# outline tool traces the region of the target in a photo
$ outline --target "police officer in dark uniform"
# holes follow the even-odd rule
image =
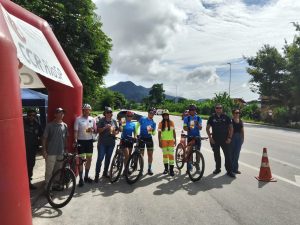
[[[30,110],[27,112],[27,116],[24,120],[24,132],[25,138],[26,152],[27,166],[29,182],[29,186],[31,190],[36,189],[36,188],[31,182],[32,177],[33,173],[33,168],[35,164],[35,160],[37,151],[41,143],[42,129],[40,125],[37,120],[36,114],[37,116],[37,114],[35,110]]]
[[[223,113],[222,105],[218,103],[215,107],[215,114],[209,117],[207,124],[206,131],[209,137],[210,142],[212,149],[214,153],[214,157],[216,164],[216,168],[213,172],[213,174],[217,174],[221,172],[221,164],[220,147],[222,148],[225,158],[225,167],[227,171],[227,175],[231,177],[235,177],[235,175],[232,171],[231,159],[230,154],[230,145],[233,132],[233,128],[232,123],[229,117]],[[210,132],[210,128],[212,128],[212,133]]]

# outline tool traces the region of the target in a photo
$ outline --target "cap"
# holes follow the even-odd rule
[[[65,113],[65,110],[64,109],[59,107],[60,108],[56,108],[55,113],[60,113],[61,112]]]

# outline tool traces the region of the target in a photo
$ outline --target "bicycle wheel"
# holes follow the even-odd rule
[[[76,185],[76,179],[74,173],[71,169],[67,168],[63,168],[56,171],[51,178],[48,184],[46,193],[48,201],[51,206],[55,208],[61,208],[68,204],[72,198],[73,197]]]
[[[113,158],[112,163],[111,161],[110,172],[110,182],[112,183],[117,182],[121,174],[123,167],[123,154],[117,151]]]
[[[179,143],[176,148],[175,155],[175,162],[178,169],[181,170],[183,168],[184,164],[184,157],[185,151],[184,146],[180,143]]]
[[[126,180],[128,184],[132,184],[138,181],[142,175],[143,171],[144,164],[143,157],[138,153],[133,153],[129,158],[127,164],[126,163],[125,176]]]
[[[188,169],[187,171],[190,178],[193,182],[197,181],[201,179],[203,175],[205,167],[205,163],[204,158],[201,152],[197,150],[193,150],[189,155],[188,159]]]

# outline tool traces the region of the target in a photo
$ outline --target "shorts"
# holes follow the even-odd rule
[[[120,144],[121,148],[127,148],[132,149],[133,147],[133,143],[129,141],[123,140],[121,140]]]
[[[80,147],[78,147],[78,154],[82,157],[91,157],[93,154],[93,139],[89,140],[78,140],[78,145],[79,143]]]
[[[139,148],[142,150],[144,150],[145,147],[147,147],[147,151],[152,151],[155,149],[153,148],[154,146],[152,137],[150,138],[141,138],[142,142],[139,143]]]
[[[201,146],[201,139],[199,138],[195,138],[195,143],[196,141],[195,146],[196,144],[196,150],[200,150]],[[194,137],[189,137],[187,141],[188,142],[190,142],[193,138]]]

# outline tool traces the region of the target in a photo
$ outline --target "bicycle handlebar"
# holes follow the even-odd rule
[[[139,135],[135,138],[131,136],[128,135],[127,138],[126,138],[115,137],[116,139],[123,140],[130,142],[134,144],[135,143],[146,143],[146,141],[142,140],[140,136]]]
[[[185,134],[181,134],[181,137],[187,138],[191,138],[203,140],[207,140],[209,138],[207,137],[194,136],[190,136]]]

